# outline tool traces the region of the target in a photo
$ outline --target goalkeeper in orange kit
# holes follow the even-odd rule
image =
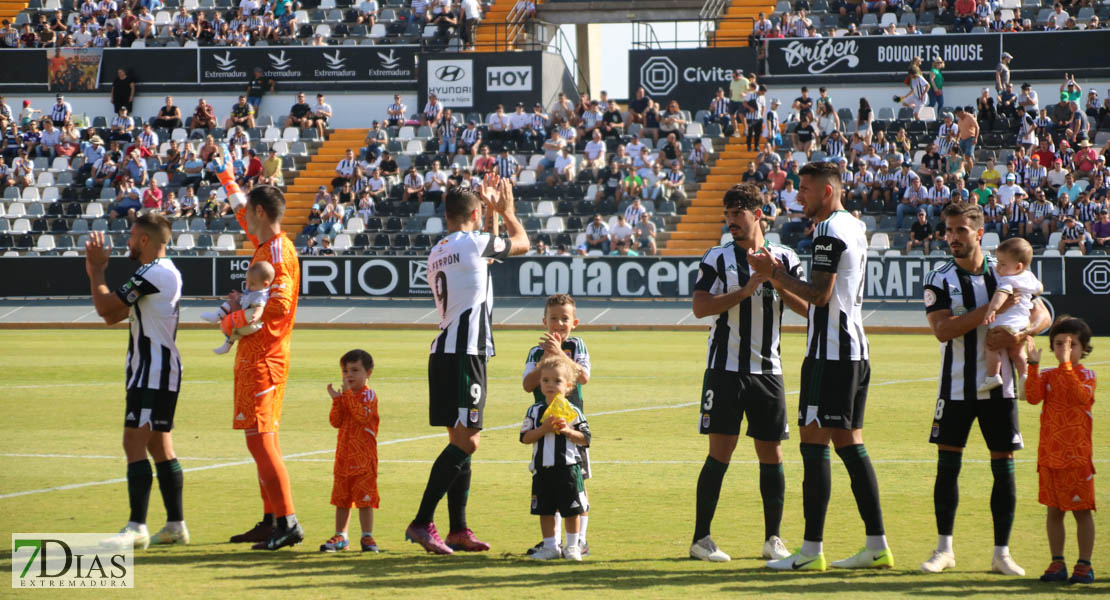
[[[582,553],[578,540],[580,528],[580,515],[589,510],[580,465],[582,448],[589,447],[591,436],[588,424],[580,409],[568,404],[575,416],[570,419],[545,414],[555,399],[575,389],[578,371],[576,365],[563,354],[543,358],[536,368],[544,400],[529,407],[521,426],[520,441],[533,446],[529,470],[533,473],[531,503],[531,514],[539,516],[543,541],[542,546],[530,556],[537,560],[548,560],[560,558],[582,561]],[[555,515],[557,511],[564,518],[568,542],[560,551],[555,530]]]
[[[283,231],[281,222],[285,209],[285,198],[278,188],[270,186],[255,186],[245,195],[236,184],[225,146],[217,163],[217,175],[248,238],[256,248],[250,264],[268,261],[274,270],[269,296],[261,317],[262,328],[238,342],[234,375],[233,429],[244,430],[247,447],[256,463],[264,511],[264,519],[247,532],[231,537],[230,542],[252,542],[255,550],[273,550],[303,542],[304,532],[296,519],[288,473],[282,457],[278,436],[285,388],[290,362],[290,346],[298,300],[300,272],[297,249]],[[228,313],[222,317],[221,328],[227,333],[249,324],[237,290],[228,295]]]
[[[1095,532],[1092,512],[1095,508],[1092,432],[1092,409],[1096,384],[1095,372],[1083,367],[1079,361],[1091,351],[1091,330],[1083,320],[1070,317],[1059,317],[1049,330],[1050,347],[1060,364],[1057,368],[1039,372],[1040,350],[1034,349],[1029,352],[1026,398],[1032,405],[1043,402],[1038,459],[1038,470],[1040,481],[1039,501],[1047,507],[1046,526],[1052,558],[1051,564],[1041,577],[1041,581],[1068,581],[1072,583],[1094,583],[1094,574],[1091,563]],[[1076,521],[1079,556],[1069,579],[1064,556],[1065,535],[1064,518],[1067,511],[1072,511]]]
[[[342,389],[337,392],[330,383],[326,388],[333,401],[329,417],[331,425],[338,429],[333,475],[334,479],[331,502],[336,508],[336,534],[319,548],[324,552],[344,551],[350,544],[347,532],[351,508],[358,508],[361,528],[360,545],[363,552],[379,552],[373,536],[373,509],[380,507],[377,480],[378,459],[376,439],[379,425],[378,400],[375,392],[366,385],[374,366],[372,355],[357,348],[346,353],[340,359],[343,380]]]

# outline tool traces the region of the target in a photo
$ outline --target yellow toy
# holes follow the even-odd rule
[[[564,395],[561,393],[555,396],[544,412],[541,417],[541,421],[545,421],[550,417],[562,418],[569,424],[578,416],[571,404],[569,403]],[[563,431],[556,431],[556,433],[561,435]]]

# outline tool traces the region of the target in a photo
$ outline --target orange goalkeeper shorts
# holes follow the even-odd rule
[[[377,488],[376,473],[367,472],[348,475],[335,475],[331,500],[331,505],[342,508],[379,508],[379,497]]]
[[[1066,511],[1096,510],[1094,487],[1094,469],[1088,466],[1057,469],[1039,467],[1039,502],[1044,505]]]
[[[263,433],[277,432],[280,423],[285,386],[285,382],[275,383],[266,367],[243,366],[236,368],[234,378],[235,393],[234,402],[233,429],[254,429]]]

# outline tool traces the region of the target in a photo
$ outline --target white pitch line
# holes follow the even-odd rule
[[[344,316],[356,308],[353,306],[332,318],[326,322],[331,323]]]
[[[693,312],[691,311],[685,314],[675,325],[680,325],[688,319],[693,316]]]
[[[96,313],[95,309],[89,311],[80,315],[72,320],[73,321],[70,322],[75,323],[83,319],[88,316],[90,316]]]
[[[861,322],[866,320],[876,312],[877,312],[877,309],[872,309],[871,311],[866,314],[862,316]]]
[[[434,314],[436,314],[438,309],[432,309],[426,313],[415,320],[415,323],[419,323],[421,322],[426,318]]]
[[[525,307],[521,306],[512,313],[507,317],[499,322],[499,324],[504,324],[514,317],[522,311],[523,311]]]
[[[607,313],[611,310],[611,306],[604,309],[604,310],[593,317],[587,324],[592,324],[601,317]]]
[[[2,315],[0,315],[0,320],[1,320],[13,314],[23,308],[25,308],[23,306],[19,306]]]
[[[78,483],[10,493],[6,494],[0,494],[0,500],[29,495],[125,482],[127,478],[115,478],[115,479]],[[698,402],[689,402],[676,404],[641,407],[591,413],[593,417],[642,411],[688,407],[698,404]],[[253,464],[253,459],[247,459],[182,469],[186,472],[193,472]],[[425,435],[384,441],[378,444],[382,446],[444,437],[444,432]],[[282,457],[288,459],[297,459],[334,452],[333,448],[292,454]],[[873,385],[880,386],[927,381],[931,381],[936,378],[923,378],[919,379],[895,380],[880,382]],[[520,422],[484,429],[484,431],[497,431],[518,427]],[[798,394],[797,390],[786,393],[791,395]],[[1090,365],[1099,364],[1110,361],[1103,361],[1098,363],[1089,363]]]

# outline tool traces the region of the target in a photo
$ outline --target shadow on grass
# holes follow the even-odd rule
[[[226,580],[248,590],[286,590],[299,588],[374,589],[416,590],[426,588],[484,591],[531,588],[541,577],[545,588],[594,592],[646,589],[665,590],[673,588],[676,595],[685,587],[711,585],[726,593],[775,597],[793,594],[808,595],[856,593],[877,593],[902,596],[950,597],[974,594],[993,596],[1032,593],[1061,593],[1060,587],[1045,585],[1033,577],[1016,579],[982,573],[954,573],[930,577],[914,571],[830,571],[822,573],[780,573],[757,567],[747,568],[710,567],[684,558],[609,560],[587,558],[582,564],[559,561],[543,563],[527,558],[524,554],[462,554],[446,557],[387,551],[373,556],[355,551],[332,554],[285,550],[274,552],[252,551],[227,544],[214,544],[167,552],[143,552],[136,565],[189,566],[207,571],[214,581]]]

